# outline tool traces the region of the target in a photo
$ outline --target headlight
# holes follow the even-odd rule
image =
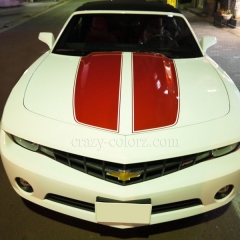
[[[13,135],[13,137],[16,143],[25,148],[32,151],[37,151],[39,147],[39,145],[37,144],[26,140]]]
[[[211,157],[211,152],[210,151],[206,151],[208,152],[204,152],[199,154],[198,155],[196,158],[195,162],[199,162],[198,163],[205,160],[210,157]]]
[[[227,146],[212,150],[212,155],[215,157],[219,157],[229,153],[233,151],[238,147],[238,143],[235,143]]]
[[[45,146],[40,146],[39,151],[39,152],[52,158],[55,159],[55,156],[52,149],[44,147]]]

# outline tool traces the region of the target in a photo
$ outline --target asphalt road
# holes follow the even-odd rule
[[[237,197],[233,203],[219,209],[200,215],[184,219],[156,225],[139,228],[124,230],[115,229],[91,223],[60,214],[40,207],[36,205],[21,199],[14,191],[10,185],[2,165],[0,163],[0,240],[46,240],[105,239],[142,239],[201,240],[240,240],[240,228],[239,230],[240,219],[238,215],[239,209],[239,201]],[[37,39],[39,31],[48,31],[53,32],[56,37],[62,26],[72,11],[84,1],[76,0],[72,0],[65,4],[52,9],[41,15],[0,34],[0,114],[2,114],[3,108],[9,94],[12,88],[29,65],[47,50],[47,46]],[[218,39],[218,44],[209,49],[208,53],[231,77],[240,89],[240,38],[222,29],[215,28],[210,22],[206,22],[202,19],[186,12],[184,12],[194,29],[199,40],[204,35],[215,35]]]

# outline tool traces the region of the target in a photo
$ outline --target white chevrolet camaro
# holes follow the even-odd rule
[[[78,218],[115,227],[126,228],[159,223],[196,215],[221,207],[233,199],[240,187],[240,93],[229,76],[206,54],[206,49],[216,43],[216,37],[206,36],[199,42],[186,19],[180,11],[168,5],[152,2],[97,2],[82,4],[70,17],[55,41],[52,33],[40,33],[38,38],[49,46],[50,50],[44,54],[26,70],[13,89],[5,106],[1,122],[1,158],[12,187],[22,197],[41,206]]]

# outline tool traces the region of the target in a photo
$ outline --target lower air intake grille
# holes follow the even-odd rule
[[[72,199],[65,197],[53,194],[47,194],[45,197],[45,199],[59,203],[65,205],[76,208],[88,211],[95,212],[95,205],[90,203],[85,202],[73,199]]]
[[[165,212],[174,211],[187,208],[192,207],[199,205],[202,205],[202,203],[200,199],[192,199],[188,200],[172,203],[160,205],[154,206],[152,208],[152,214],[157,214]]]
[[[200,199],[192,199],[188,200],[165,204],[162,205],[152,206],[152,214],[157,214],[165,212],[174,211],[191,207],[202,205],[202,203]],[[91,212],[95,212],[95,204],[85,202],[65,197],[53,194],[47,194],[45,198],[45,199],[56,202],[60,204],[61,204]],[[114,199],[113,202],[115,202]]]

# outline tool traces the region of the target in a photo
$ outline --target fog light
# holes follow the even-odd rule
[[[16,178],[16,181],[19,187],[23,190],[27,192],[33,192],[33,188],[32,187],[29,183],[29,182],[22,178]]]
[[[233,188],[233,185],[227,185],[225,186],[218,191],[215,196],[215,199],[222,199],[226,197],[228,195],[229,195]]]

